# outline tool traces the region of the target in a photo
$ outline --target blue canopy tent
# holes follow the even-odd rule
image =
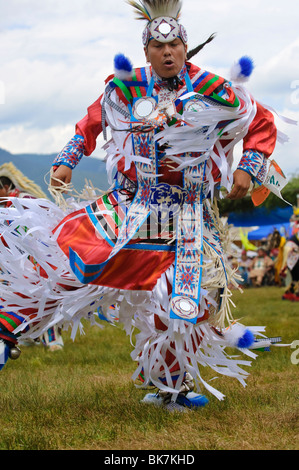
[[[232,214],[228,217],[228,224],[232,224],[236,227],[258,227],[257,229],[249,232],[248,237],[249,240],[260,240],[266,237],[276,229],[280,231],[282,235],[289,232],[290,226],[289,220],[293,213],[293,209],[290,205],[286,207],[277,207],[276,209],[269,211],[268,209],[261,207],[254,208],[252,211]]]
[[[256,230],[250,231],[248,234],[248,240],[260,240],[264,238],[267,238],[275,229],[279,230],[280,234],[286,236],[289,232],[290,226],[289,222],[285,224],[281,224],[277,225],[278,224],[272,225],[267,225],[261,226]]]

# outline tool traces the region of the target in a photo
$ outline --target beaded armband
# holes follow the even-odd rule
[[[84,149],[84,138],[79,135],[75,135],[70,141],[57,156],[53,163],[53,166],[58,166],[62,164],[71,168],[74,169],[81,159],[83,155]]]
[[[242,157],[239,163],[237,168],[246,172],[251,175],[253,180],[260,184],[264,182],[266,176],[267,170],[267,159],[263,153],[252,150],[248,150],[244,152]]]

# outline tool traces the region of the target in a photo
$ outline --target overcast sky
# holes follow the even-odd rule
[[[58,153],[74,134],[75,125],[86,113],[86,109],[103,91],[105,78],[113,72],[113,59],[115,54],[121,52],[130,58],[134,66],[145,65],[141,36],[144,22],[135,20],[133,9],[123,0],[0,0],[0,147],[12,153]],[[231,65],[243,55],[251,56],[255,64],[254,72],[247,86],[257,100],[274,108],[280,114],[299,121],[299,0],[215,0],[208,2],[201,0],[184,0],[181,22],[187,28],[190,49],[202,42],[213,32],[217,33],[216,39],[194,58],[193,62],[199,66],[228,78]],[[299,126],[288,126],[276,117],[277,126],[290,137],[285,145],[277,144],[273,157],[279,164],[287,176],[299,171]],[[101,148],[102,142],[100,137],[93,156],[103,156]]]

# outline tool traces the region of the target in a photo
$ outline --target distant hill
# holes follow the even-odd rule
[[[26,176],[32,180],[42,188],[46,195],[50,197],[44,178],[50,170],[52,163],[57,154],[12,154],[0,148],[0,165],[6,162],[11,162]],[[84,157],[81,161],[78,167],[73,172],[72,182],[75,188],[79,191],[83,189],[86,179],[91,182],[96,188],[104,190],[108,189],[108,184],[106,174],[105,162],[92,157]],[[47,182],[49,178],[47,175]]]

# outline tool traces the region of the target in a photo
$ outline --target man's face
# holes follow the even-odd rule
[[[146,58],[151,64],[156,73],[162,78],[170,78],[176,76],[180,72],[184,65],[186,57],[187,47],[178,37],[174,41],[167,43],[161,43],[154,39],[150,40],[150,41],[145,51]]]

